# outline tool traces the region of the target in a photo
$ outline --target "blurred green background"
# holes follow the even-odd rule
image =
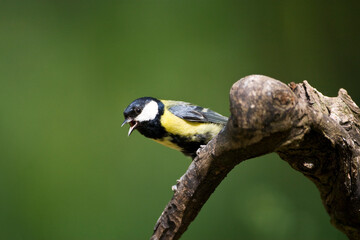
[[[286,83],[306,80],[325,95],[336,96],[340,87],[346,88],[356,102],[360,102],[359,93],[360,55],[359,6],[353,1],[209,1],[66,1],[0,1],[0,235],[0,239],[9,240],[74,239],[79,240],[148,239],[159,216],[172,195],[171,187],[185,171],[191,161],[180,153],[166,148],[135,133],[127,138],[127,127],[121,128],[123,110],[135,98],[147,96],[186,101],[209,107],[225,115],[229,114],[228,94],[232,83],[249,74],[264,74],[278,79]],[[244,163],[235,168],[213,194],[182,239],[328,239],[347,239],[343,234],[331,226],[315,186],[299,173],[293,170],[274,153]]]

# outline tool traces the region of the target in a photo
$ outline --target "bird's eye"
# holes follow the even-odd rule
[[[135,109],[134,107],[134,111],[137,115],[138,114],[141,112],[140,108],[136,107]]]

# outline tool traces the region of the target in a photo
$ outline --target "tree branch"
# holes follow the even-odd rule
[[[270,153],[275,152],[293,168],[301,172],[315,184],[320,192],[322,201],[331,219],[332,224],[347,235],[351,240],[360,239],[360,179],[359,175],[360,155],[360,110],[344,89],[339,89],[339,96],[332,98],[324,96],[305,81],[299,84],[292,83],[288,86],[277,80],[262,75],[250,75],[236,82],[232,87],[230,93],[230,107],[231,115],[225,128],[201,150],[199,154],[193,161],[177,186],[177,190],[157,222],[152,239],[179,239],[189,225],[193,221],[204,204],[220,183],[233,168],[244,160]]]

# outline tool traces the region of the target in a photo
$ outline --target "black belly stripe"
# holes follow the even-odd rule
[[[194,158],[196,157],[196,152],[200,147],[202,145],[206,145],[213,137],[209,134],[199,134],[189,137],[179,135],[175,134],[169,134],[158,122],[154,121],[154,122],[149,123],[145,126],[140,126],[137,128],[140,133],[146,137],[151,138],[156,140],[160,140],[169,137],[171,142],[181,148],[181,152],[187,156]]]
[[[193,158],[196,157],[196,152],[200,147],[202,145],[206,145],[211,139],[211,138],[210,134],[202,134],[194,135],[195,139],[192,138],[194,137],[186,137],[178,135],[173,134],[169,134],[170,138],[171,138],[170,141],[180,147],[183,150],[181,150],[184,154]]]

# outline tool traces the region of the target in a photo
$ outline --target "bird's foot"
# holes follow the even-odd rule
[[[201,146],[197,149],[196,154],[196,155],[200,156],[199,155],[202,149],[204,149],[206,145],[199,145]]]

